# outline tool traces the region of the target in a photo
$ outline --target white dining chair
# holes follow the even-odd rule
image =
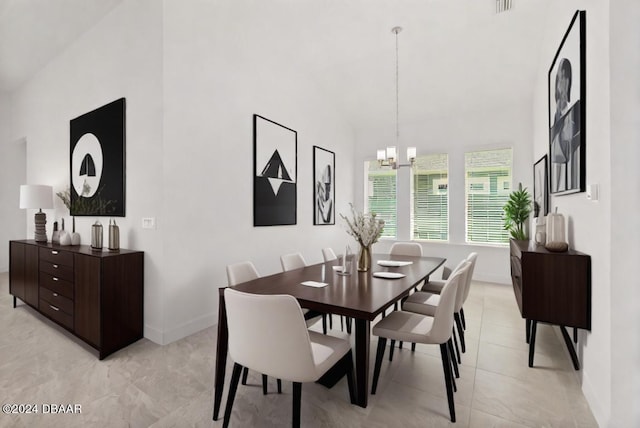
[[[251,261],[245,261],[236,263],[225,266],[229,286],[232,286],[255,279],[259,278],[259,273]],[[262,374],[262,380],[263,394],[267,395],[267,385],[268,383],[266,374]],[[242,385],[246,385],[248,376],[248,368],[245,367],[242,376]],[[281,380],[277,378],[277,389],[278,393],[281,393]]]
[[[449,348],[453,326],[453,312],[457,290],[463,283],[465,273],[461,271],[452,275],[444,287],[440,296],[440,301],[433,316],[424,315],[401,310],[390,313],[387,317],[378,322],[371,332],[378,337],[378,344],[374,369],[371,394],[375,395],[387,340],[400,341],[406,341],[414,343],[431,344],[439,344],[440,349],[451,422],[456,422],[453,392],[456,385],[451,370],[451,360]]]
[[[354,374],[353,361],[350,342],[345,339],[321,334],[307,329],[302,311],[296,299],[289,295],[261,295],[245,293],[229,288],[224,290],[228,324],[228,352],[234,363],[231,381],[224,418],[223,427],[228,427],[242,367],[247,367],[274,377],[293,382],[293,427],[300,427],[301,386],[303,382],[314,382],[321,378],[327,371],[333,368],[339,373],[346,373],[351,404],[355,403]]]
[[[423,252],[422,247],[419,243],[415,242],[397,242],[392,245],[390,251],[390,255],[404,256],[408,256],[423,257]]]
[[[305,260],[301,253],[291,253],[280,256],[281,265],[284,272],[303,268],[307,265]],[[322,319],[323,334],[327,334],[327,314],[324,314],[306,309],[303,309],[305,317],[309,326]]]
[[[337,257],[335,253],[332,248],[327,247],[322,249],[323,258],[324,262],[327,262],[337,260]]]

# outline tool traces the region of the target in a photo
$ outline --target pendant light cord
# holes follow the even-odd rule
[[[399,140],[399,63],[398,34],[402,29],[399,27],[395,27],[393,30],[396,36],[396,145],[398,148]]]

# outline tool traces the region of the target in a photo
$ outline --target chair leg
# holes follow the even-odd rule
[[[390,349],[389,360],[390,362],[393,361],[393,356],[395,345],[395,340],[391,340],[390,345]]]
[[[399,346],[398,344],[399,349],[402,349],[403,347],[403,341],[399,341]]]
[[[411,346],[412,353],[413,352],[415,352],[416,347],[416,343],[412,343]]]
[[[262,381],[263,395],[267,395],[267,375],[263,374],[262,375]]]
[[[322,316],[323,334],[327,335],[327,316],[328,315],[324,314]]]
[[[386,345],[387,338],[379,337],[378,340],[378,345],[376,354],[376,358],[374,367],[374,371],[372,383],[372,388],[371,393],[373,396],[376,392],[379,375]]]
[[[330,314],[328,315],[329,321],[329,329],[333,329],[332,314]]]
[[[452,330],[452,335],[455,347],[455,354],[457,358],[458,363],[462,364],[461,363],[461,357],[460,350],[459,350],[457,337],[455,333],[455,326]]]
[[[277,379],[277,390],[278,394],[281,394],[282,392],[282,384],[281,379]]]
[[[451,362],[453,369],[456,378],[459,378],[458,362],[457,361],[454,354],[453,343],[451,339],[449,339],[447,343],[449,351],[451,358]]]
[[[458,332],[460,339],[461,350],[463,354],[464,353],[466,352],[465,340],[464,335],[464,330],[462,326],[461,319],[459,313],[454,313],[454,317]]]
[[[345,321],[347,330],[348,335],[349,334],[351,334],[352,330],[352,320],[350,317],[346,317]]]
[[[450,414],[451,422],[456,422],[453,392],[451,371],[449,360],[451,359],[449,355],[448,350],[446,343],[440,344],[440,347],[442,360],[444,373],[445,383]]]
[[[341,315],[340,318],[341,327],[341,331],[344,331],[344,316]]]
[[[230,387],[228,395],[223,424],[223,428],[227,428],[229,426],[230,416],[232,409],[242,369],[241,365],[237,363],[234,363]]]
[[[293,382],[293,419],[292,426],[295,428],[300,428],[300,421],[301,417],[300,413],[301,407],[301,383],[297,382]]]
[[[246,367],[244,367],[242,377],[242,385],[246,385],[247,383],[248,372],[248,368]]]
[[[466,330],[466,324],[464,312],[463,308],[460,309],[460,313],[463,329]]]

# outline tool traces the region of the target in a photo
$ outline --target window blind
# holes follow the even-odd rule
[[[367,180],[365,195],[365,211],[377,214],[377,216],[385,221],[385,225],[381,236],[395,238],[397,233],[396,172],[396,171],[388,168],[380,167],[376,161],[365,161],[365,168]]]
[[[472,243],[492,243],[499,244],[508,243],[509,233],[504,229],[503,212],[503,207],[507,201],[511,190],[512,148],[464,153],[465,157],[466,241]]]
[[[411,226],[413,239],[418,239],[447,241],[449,224],[448,217],[448,154],[435,154],[434,155],[420,156],[415,161],[412,184],[412,211]]]

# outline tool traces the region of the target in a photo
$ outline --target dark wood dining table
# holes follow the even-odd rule
[[[236,290],[257,294],[287,294],[296,297],[302,307],[319,312],[346,316],[355,319],[355,362],[356,384],[356,404],[366,408],[368,401],[368,386],[370,339],[370,323],[387,308],[407,296],[414,287],[420,284],[445,262],[444,258],[428,257],[391,256],[387,254],[373,254],[371,270],[367,272],[358,272],[352,261],[351,275],[339,275],[332,267],[342,265],[342,259],[311,265],[303,268],[262,277],[234,286]],[[217,421],[223,392],[228,348],[228,335],[223,287],[219,291],[219,310],[214,393],[214,408],[213,419]],[[380,260],[411,261],[410,265],[399,267],[384,267],[377,264]],[[404,278],[388,279],[375,277],[375,272],[395,272],[405,274]],[[307,281],[315,281],[329,284],[319,288],[303,285]]]

